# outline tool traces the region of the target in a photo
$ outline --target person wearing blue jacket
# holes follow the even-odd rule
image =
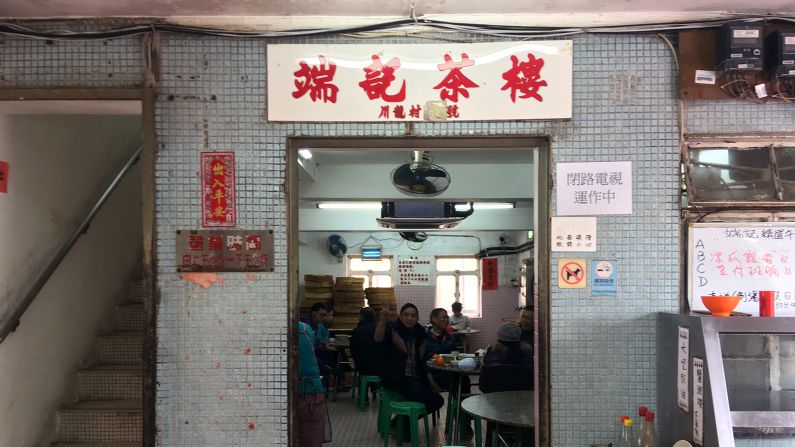
[[[325,400],[325,391],[321,379],[318,365],[314,349],[316,341],[314,332],[310,326],[303,322],[298,322],[299,379],[298,384],[299,389],[298,416],[300,424],[300,447],[321,447],[324,440],[327,417],[327,412]]]

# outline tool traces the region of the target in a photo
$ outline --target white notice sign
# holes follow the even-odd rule
[[[704,359],[693,356],[693,391],[694,399],[693,422],[693,438],[696,445],[703,445],[703,434],[704,404]]]
[[[540,40],[509,42],[421,44],[385,44],[372,42],[329,45],[275,44],[267,46],[267,120],[272,121],[329,122],[443,121],[565,119],[572,117],[572,71],[573,49],[571,40]]]
[[[551,217],[551,226],[552,251],[581,252],[595,252],[597,248],[596,242],[597,228],[597,217]]]
[[[678,342],[677,373],[677,389],[678,405],[684,412],[689,412],[689,328],[681,326],[679,326]]]
[[[619,214],[632,214],[632,162],[622,162],[564,163],[558,163],[556,168],[557,210],[557,215],[596,215]]]

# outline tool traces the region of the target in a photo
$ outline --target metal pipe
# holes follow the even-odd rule
[[[140,143],[135,151],[81,222],[61,247],[57,253],[39,276],[22,300],[0,325],[0,344],[4,341],[8,334],[14,331],[18,325],[21,317],[58,267],[80,236],[86,232],[92,220],[132,166],[137,162],[142,150]]]

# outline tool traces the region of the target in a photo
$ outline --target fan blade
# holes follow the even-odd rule
[[[432,194],[438,191],[432,182],[426,179],[418,179],[409,186],[410,191],[414,193],[421,194]]]
[[[415,173],[424,177],[447,177],[448,175],[446,171],[440,169],[430,168],[428,169],[424,169],[415,171]]]
[[[411,170],[408,164],[399,167],[395,169],[392,174],[392,180],[394,184],[399,186],[408,187],[417,181],[417,176]]]

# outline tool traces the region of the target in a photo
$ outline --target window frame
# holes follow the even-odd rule
[[[373,276],[388,276],[390,280],[390,285],[385,287],[395,287],[394,272],[395,264],[393,255],[384,255],[381,259],[390,261],[389,270],[383,270],[375,271],[371,270],[365,271],[351,269],[351,260],[356,259],[362,260],[362,255],[350,254],[346,256],[346,264],[345,268],[346,272],[346,276],[366,276],[366,281],[363,288],[371,287],[375,287],[371,285]]]
[[[782,208],[795,206],[795,200],[784,200],[779,167],[775,151],[790,148],[795,148],[795,135],[784,135],[762,134],[751,135],[707,134],[685,135],[680,146],[682,162],[684,169],[684,184],[683,197],[686,201],[685,209],[693,205],[700,207],[727,208]],[[692,150],[723,149],[742,150],[767,149],[769,156],[769,167],[774,200],[698,200],[699,188],[693,186],[692,174],[694,162],[691,156]],[[730,162],[727,167],[731,166]]]
[[[460,280],[464,276],[475,276],[478,283],[476,300],[477,306],[475,315],[471,313],[471,309],[463,308],[461,313],[471,318],[482,318],[482,275],[480,259],[473,255],[435,255],[434,260],[435,284],[435,298],[434,296],[435,307],[439,307],[447,309],[451,307],[450,306],[440,302],[439,285],[439,276],[458,276],[459,282],[459,293],[463,294]],[[438,261],[441,259],[474,259],[477,264],[476,271],[468,270],[464,271],[456,270],[450,270],[440,271],[438,268]]]

